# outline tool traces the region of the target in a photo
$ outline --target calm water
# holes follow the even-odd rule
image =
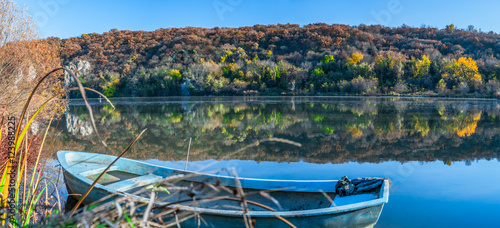
[[[393,182],[389,202],[385,207],[376,227],[500,227],[500,221],[496,217],[500,209],[500,117],[500,102],[483,100],[333,97],[226,97],[222,98],[174,98],[120,99],[113,100],[116,110],[98,100],[92,100],[99,133],[110,147],[104,149],[88,121],[88,114],[81,101],[75,100],[58,128],[62,133],[54,144],[56,148],[112,154],[117,155],[128,145],[143,128],[149,129],[127,154],[126,157],[184,169],[189,138],[193,138],[189,158],[188,169],[195,170],[216,160],[223,160],[208,169],[235,167],[240,176],[248,177],[294,179],[336,179],[345,175],[353,178],[363,176],[389,177]],[[282,138],[301,143],[302,147],[281,143],[266,142],[238,154],[232,152],[257,140],[271,137]]]

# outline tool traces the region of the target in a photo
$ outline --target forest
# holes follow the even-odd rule
[[[500,97],[500,83],[497,76],[500,72],[500,35],[492,32],[488,33],[480,32],[471,25],[466,29],[458,29],[452,24],[442,29],[427,27],[416,28],[405,25],[393,28],[376,25],[363,25],[355,26],[317,23],[304,26],[292,24],[262,25],[234,28],[197,28],[193,27],[160,29],[153,31],[133,31],[113,29],[102,34],[92,33],[66,39],[48,38],[49,42],[57,46],[63,63],[67,64],[78,61],[89,61],[92,67],[89,74],[79,76],[84,85],[103,92],[107,97],[133,96],[228,95],[258,94],[265,95],[405,95],[483,97]]]

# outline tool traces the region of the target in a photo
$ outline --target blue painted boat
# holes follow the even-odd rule
[[[341,197],[335,193],[335,187],[339,180],[281,180],[246,178],[238,178],[248,200],[264,204],[276,210],[271,211],[255,205],[249,205],[247,213],[255,223],[255,227],[291,227],[276,217],[280,216],[298,227],[374,227],[382,211],[384,204],[388,202],[390,183],[389,179],[384,179],[379,189],[374,192]],[[189,175],[193,172],[158,166],[130,159],[120,158],[109,170],[98,183],[83,202],[89,204],[110,195],[117,197],[131,195],[137,190],[171,176],[180,174]],[[63,169],[65,181],[68,192],[78,198],[90,187],[100,173],[115,160],[115,156],[83,152],[59,151],[57,157]],[[228,201],[215,201],[201,202],[197,206],[177,204],[168,207],[177,207],[180,211],[200,213],[203,223],[195,217],[181,223],[182,227],[244,227],[243,218],[243,211],[235,208],[240,206],[240,202]],[[171,191],[172,201],[177,202],[192,198],[192,193],[184,190],[196,183],[204,186],[208,183],[217,184],[233,188],[237,186],[233,177],[213,174],[196,174],[176,184],[180,187],[166,187]],[[269,192],[272,198],[263,194],[251,194],[264,191]],[[211,193],[199,189],[200,197]],[[147,197],[132,195],[147,201]],[[280,205],[273,203],[273,199],[277,200]]]

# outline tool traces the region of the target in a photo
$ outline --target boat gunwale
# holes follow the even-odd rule
[[[291,211],[249,211],[245,213],[248,215],[258,217],[273,217],[277,216],[288,217],[300,217],[319,216],[323,215],[344,213],[382,205],[388,202],[390,186],[389,180],[385,179],[379,193],[379,198],[351,204],[323,208]],[[93,181],[79,174],[68,168],[70,167],[66,160],[66,154],[71,153],[79,153],[88,155],[92,155],[107,156],[105,157],[116,159],[116,156],[103,154],[84,152],[80,152],[63,150],[57,152],[58,159],[64,171],[70,174],[75,178],[89,185],[93,185]],[[244,211],[205,208],[180,205],[172,205],[168,207],[201,213],[220,216],[233,217],[243,216]],[[168,167],[156,165],[122,157],[121,159],[136,163],[142,164],[148,166],[157,168],[173,170],[180,173],[202,175],[216,178],[220,177],[228,179],[234,179],[234,177],[211,174],[207,174],[191,171],[186,171]],[[239,180],[267,181],[276,182],[287,182],[298,183],[315,182],[319,183],[326,182],[336,182],[339,180],[290,180],[268,179],[249,178],[239,177]],[[94,188],[102,189],[108,193],[118,196],[130,196],[147,202],[149,199],[135,195],[130,193],[120,192],[100,184],[96,184]]]

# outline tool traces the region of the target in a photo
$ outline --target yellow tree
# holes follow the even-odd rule
[[[412,57],[412,61],[414,61],[414,65],[413,65],[411,70],[412,70],[413,77],[418,78],[420,78],[425,75],[429,73],[430,66],[431,62],[429,58],[427,56],[423,55],[421,60],[414,60]]]
[[[451,71],[451,74],[459,79],[464,80],[476,80],[480,82],[482,81],[482,78],[478,71],[478,69],[477,64],[475,60],[471,58],[462,57],[457,60],[453,60],[448,63],[447,66],[448,70]]]
[[[352,65],[359,63],[363,58],[363,54],[355,52],[356,53],[352,53],[351,58],[348,58],[349,64]]]
[[[451,25],[446,25],[446,30],[450,32],[455,30],[455,25],[453,24],[449,24]]]
[[[477,124],[481,118],[481,114],[480,112],[475,114],[465,116],[465,118],[457,118],[454,122],[456,126],[456,127],[455,131],[458,136],[462,137],[466,137],[470,136],[475,133],[477,126]]]

